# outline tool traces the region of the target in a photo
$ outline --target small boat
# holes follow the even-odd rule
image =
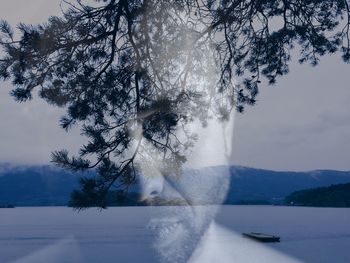
[[[261,233],[252,232],[250,233],[243,233],[242,235],[246,237],[248,237],[261,242],[280,242],[280,237],[272,235],[265,234]]]

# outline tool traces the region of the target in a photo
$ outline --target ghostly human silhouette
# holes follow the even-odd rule
[[[187,262],[201,241],[215,217],[218,207],[210,204],[221,204],[226,196],[229,184],[229,171],[227,167],[222,169],[219,175],[215,169],[207,168],[207,174],[201,174],[200,170],[191,169],[192,165],[196,167],[200,166],[204,167],[215,164],[219,165],[228,164],[228,153],[224,151],[232,145],[233,118],[228,122],[211,121],[205,129],[199,125],[191,127],[192,132],[196,133],[198,137],[197,143],[188,156],[189,166],[182,169],[180,174],[163,174],[162,169],[161,156],[156,156],[157,151],[153,151],[152,146],[143,138],[138,156],[135,161],[139,171],[138,180],[141,200],[151,205],[160,200],[172,206],[151,207],[151,219],[147,227],[154,235],[154,247],[158,253],[160,262]]]

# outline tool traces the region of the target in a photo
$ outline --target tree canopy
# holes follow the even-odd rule
[[[81,178],[82,188],[72,194],[74,205],[80,207],[95,205],[104,207],[108,195],[113,189],[126,190],[134,182],[138,167],[135,158],[159,158],[163,174],[175,173],[186,160],[186,153],[196,140],[196,135],[186,128],[189,123],[200,121],[204,126],[210,117],[227,120],[232,109],[243,112],[245,105],[255,105],[259,84],[264,77],[271,84],[275,83],[277,78],[288,73],[292,49],[296,49],[301,63],[307,62],[315,66],[323,55],[341,51],[343,60],[348,63],[350,59],[349,18],[349,0],[259,0],[253,1],[231,0],[171,0],[167,1],[149,0],[96,0],[88,2],[78,0],[66,2],[62,16],[50,17],[46,23],[39,25],[18,24],[20,36],[16,38],[12,28],[5,20],[0,22],[2,51],[0,61],[0,77],[4,80],[11,80],[14,86],[11,93],[17,101],[23,102],[31,99],[33,91],[37,90],[40,96],[49,103],[67,109],[60,121],[61,126],[68,130],[74,125],[79,125],[83,134],[89,138],[89,142],[82,146],[78,156],[70,157],[66,150],[53,152],[52,161],[63,167],[76,171],[96,168],[98,173],[96,177]]]

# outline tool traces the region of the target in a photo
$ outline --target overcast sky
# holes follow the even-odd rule
[[[231,160],[232,164],[279,170],[298,170],[329,169],[350,170],[350,95],[349,74],[350,65],[343,63],[338,55],[330,57],[325,57],[317,68],[292,62],[290,75],[278,80],[277,84],[273,86],[262,85],[257,106],[247,108],[245,113],[236,115],[234,127]],[[11,86],[0,82],[0,162],[9,162],[31,164],[49,163],[51,151],[66,148],[74,152],[85,140],[76,128],[68,134],[58,127],[58,121],[63,111],[48,105],[39,99],[26,103],[19,104],[15,102],[8,96]],[[48,16],[60,13],[59,0],[1,0],[0,9],[0,18],[7,20],[13,25],[19,22],[34,23],[44,22]],[[211,160],[208,152],[206,165],[216,164],[215,157]]]

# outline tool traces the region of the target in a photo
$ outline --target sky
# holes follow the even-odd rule
[[[322,169],[350,170],[350,104],[349,73],[350,65],[343,63],[339,55],[325,56],[317,67],[298,64],[296,55],[290,66],[290,74],[278,80],[276,85],[268,86],[262,82],[257,105],[253,107],[247,107],[245,113],[235,115],[229,162],[233,164],[267,169],[300,171]],[[8,95],[12,84],[0,82],[0,162],[7,162],[25,164],[45,164],[50,162],[50,152],[64,148],[76,152],[81,144],[87,140],[80,135],[78,128],[67,133],[58,126],[60,116],[65,111],[48,105],[40,99],[35,99],[27,103],[17,103]],[[6,20],[13,25],[22,22],[34,24],[44,22],[49,15],[56,15],[60,14],[59,0],[1,0],[0,18]],[[216,130],[212,128],[203,135],[214,139],[206,147],[203,157],[206,165],[221,164],[215,153],[222,146],[215,142]]]

